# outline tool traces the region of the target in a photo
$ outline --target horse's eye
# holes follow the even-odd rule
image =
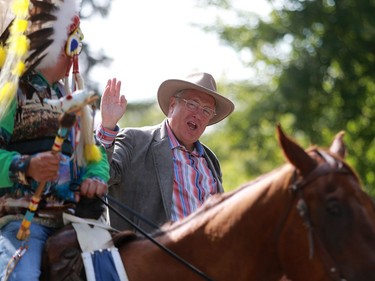
[[[338,216],[340,216],[342,214],[342,210],[341,206],[337,200],[329,200],[329,201],[326,207],[327,212],[331,215]]]

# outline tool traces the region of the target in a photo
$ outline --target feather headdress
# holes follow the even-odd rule
[[[79,3],[75,0],[48,0],[0,0],[0,29],[1,27],[0,44],[0,121],[14,99],[20,77],[26,74],[39,66],[46,67],[54,65],[68,36],[68,29],[74,15],[78,14],[79,10]]]
[[[21,8],[27,8],[26,13],[23,17],[27,22],[27,28],[24,32],[29,43],[29,51],[25,59],[25,74],[37,67],[42,68],[53,66],[56,62],[61,51],[65,44],[72,24],[78,24],[72,22],[74,17],[78,15],[80,5],[78,0],[18,0],[8,1],[0,0],[0,6],[2,13],[0,23],[1,30],[0,45],[10,48],[8,41],[13,27],[18,19],[16,13],[20,13]],[[13,10],[8,6],[13,5]]]
[[[80,50],[80,41],[83,37],[79,27],[79,16],[80,0],[0,0],[0,70],[0,122],[15,99],[19,79],[33,70],[51,67],[55,65],[61,52],[68,42]],[[78,163],[84,165],[89,162],[100,160],[100,155],[93,139],[93,118],[91,108],[86,104],[81,111],[81,138],[78,145]],[[70,68],[66,70],[65,89],[69,95],[74,90],[83,89],[84,85],[78,70],[78,51],[66,48],[67,54],[72,57],[74,78],[73,85],[69,85],[69,78]]]

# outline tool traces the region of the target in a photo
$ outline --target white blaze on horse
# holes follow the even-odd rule
[[[175,258],[150,240],[130,232],[122,232],[113,237],[130,281],[145,281],[150,280],[177,281],[210,280],[221,281],[236,280],[277,281],[282,278],[297,281],[362,281],[375,280],[375,206],[369,195],[365,192],[355,171],[344,161],[345,147],[342,139],[344,133],[338,133],[329,150],[313,147],[305,151],[297,143],[286,136],[278,125],[277,130],[279,142],[288,163],[257,179],[245,184],[233,191],[217,195],[208,200],[197,212],[174,224],[167,224],[160,230],[152,234],[153,239],[202,272],[202,276]],[[59,259],[63,249],[53,251],[56,256],[46,256],[51,263]],[[77,242],[72,242],[71,248],[78,247]],[[69,234],[74,239],[74,230]],[[53,238],[48,246],[54,245]]]

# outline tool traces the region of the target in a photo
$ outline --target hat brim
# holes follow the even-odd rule
[[[222,120],[234,111],[234,106],[233,102],[214,91],[196,84],[188,82],[183,80],[175,79],[171,79],[163,82],[160,86],[158,90],[157,96],[159,105],[164,114],[168,117],[170,98],[180,91],[186,89],[194,89],[205,93],[211,96],[215,99],[215,105],[216,115],[209,121],[208,125],[212,125]]]

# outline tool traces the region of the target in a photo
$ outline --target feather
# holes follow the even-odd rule
[[[14,15],[11,11],[11,7],[10,6],[12,1],[8,0],[0,0],[0,34],[2,34],[6,28],[7,28],[14,17]]]
[[[4,47],[0,44],[0,70],[4,64],[6,57],[6,51]]]
[[[54,10],[56,9],[56,5],[51,2],[45,1],[35,0],[31,0],[32,5],[33,3],[33,8],[38,9],[42,10],[40,11],[46,11],[44,12],[50,13]],[[31,14],[33,14],[32,12]]]
[[[68,28],[71,23],[74,16],[78,14],[79,8],[79,3],[75,0],[67,0],[63,1],[59,0],[57,4],[58,9],[52,13],[57,19],[53,22],[53,27],[54,31],[52,37],[50,37],[53,41],[44,53],[47,55],[45,57],[38,67],[42,68],[46,68],[51,66],[55,64],[68,36]]]
[[[3,46],[7,45],[6,44],[6,42],[10,34],[10,25],[12,24],[12,20],[7,27],[6,26],[3,32],[0,37],[0,44]]]
[[[1,121],[15,99],[15,95],[18,87],[18,81],[25,68],[24,63],[29,47],[28,41],[25,34],[27,29],[27,22],[29,3],[27,0],[11,1],[12,6],[10,7],[1,6],[6,10],[6,15],[2,14],[1,22],[5,24],[9,19],[11,23],[7,25],[5,32],[6,35],[0,37],[4,40],[2,43],[3,53],[5,53],[4,61],[0,73],[0,121]],[[8,16],[14,11],[13,20]],[[3,5],[3,0],[0,4]]]

